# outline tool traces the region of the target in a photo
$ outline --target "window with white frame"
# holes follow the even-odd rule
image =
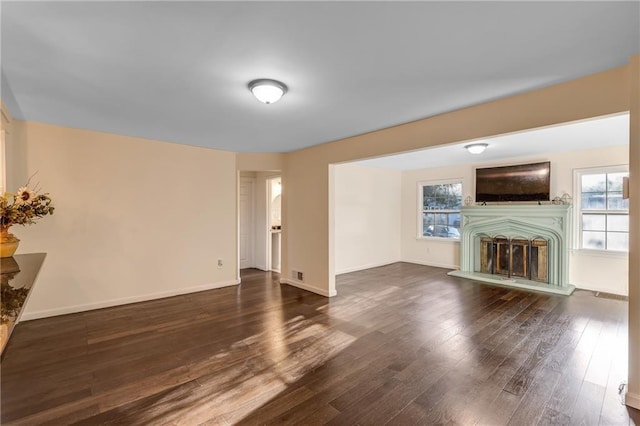
[[[582,249],[627,252],[629,240],[629,206],[628,199],[622,198],[623,178],[628,176],[628,166],[619,166],[606,168],[577,170],[575,177],[577,199],[576,205],[577,213],[578,247]]]
[[[461,220],[460,211],[462,200],[462,184],[460,180],[454,181],[424,182],[419,183],[419,192],[418,196],[419,200],[419,237],[431,237],[455,239],[460,240],[460,230]]]

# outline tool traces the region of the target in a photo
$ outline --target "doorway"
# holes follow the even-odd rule
[[[255,195],[254,197],[255,177],[242,176],[240,180],[239,191],[239,268],[243,269],[255,267],[255,248],[254,237],[255,233],[254,228],[255,218]]]
[[[279,171],[263,172],[243,171],[239,173],[238,190],[238,269],[256,268],[265,271],[281,272],[281,243],[282,221],[281,209],[282,183]]]
[[[267,263],[269,270],[280,273],[281,269],[281,240],[282,224],[281,205],[282,185],[280,176],[275,176],[267,179],[267,208],[268,226]]]

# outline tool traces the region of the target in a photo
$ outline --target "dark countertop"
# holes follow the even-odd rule
[[[46,256],[46,253],[34,253],[30,254],[22,254],[7,258],[0,259],[1,295],[0,342],[0,352],[4,349],[9,338],[15,326],[19,321],[39,272]]]

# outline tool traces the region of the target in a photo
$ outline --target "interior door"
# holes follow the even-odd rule
[[[253,238],[254,232],[254,180],[249,178],[241,178],[239,191],[239,195],[240,247],[240,269],[250,268],[255,267],[254,262],[254,242]]]

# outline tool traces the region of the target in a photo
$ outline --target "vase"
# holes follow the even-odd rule
[[[13,235],[14,234],[9,233],[9,226],[0,226],[0,258],[5,258],[12,257],[16,251],[18,247],[20,240]]]

